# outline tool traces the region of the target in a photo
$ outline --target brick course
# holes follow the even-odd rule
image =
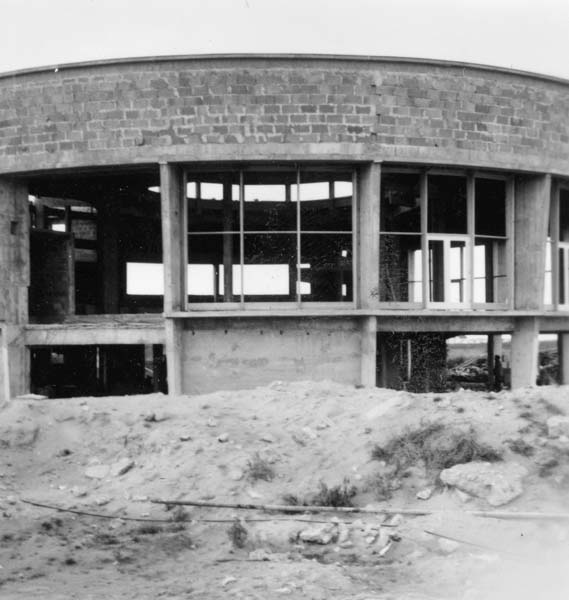
[[[407,159],[425,159],[429,149],[435,149],[438,162],[445,153],[451,158],[458,149],[464,157],[474,153],[501,164],[518,164],[524,159],[546,170],[552,164],[569,175],[569,84],[519,74],[465,67],[379,61],[285,60],[226,59],[209,63],[199,59],[69,67],[56,72],[25,73],[0,79],[0,172],[11,172],[1,164],[14,165],[24,158],[27,168],[47,168],[65,157],[65,164],[98,164],[91,156],[114,152],[123,151],[121,157],[140,154],[157,159],[165,148],[171,154],[191,147],[197,154],[204,145],[280,145],[327,144],[354,144],[362,146],[362,155],[380,158],[386,150],[390,156],[399,154]]]

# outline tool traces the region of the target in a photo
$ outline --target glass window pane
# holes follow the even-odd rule
[[[428,176],[428,231],[432,233],[467,233],[467,212],[466,189],[466,178],[453,176]]]
[[[302,301],[328,301],[333,302],[352,301],[353,297],[352,272],[352,236],[348,234],[301,234],[301,285]]]
[[[561,247],[559,250],[559,303],[563,304],[567,303],[567,299],[565,293],[566,271],[567,267],[565,261],[567,249]]]
[[[351,173],[341,174],[328,173],[320,174],[311,171],[301,172],[300,196],[301,202],[301,231],[339,231],[352,232],[352,194],[345,195],[346,191],[351,191]],[[337,184],[343,184],[344,196],[336,196]],[[305,179],[322,179],[325,176],[325,180],[305,182]]]
[[[419,233],[421,229],[420,206],[420,174],[404,174],[388,173],[381,176],[380,231],[415,232]]]
[[[506,236],[506,186],[505,181],[477,178],[475,181],[475,232],[477,235],[500,236]]]
[[[260,234],[245,234],[244,243],[245,252],[244,261],[244,289],[245,301],[296,301],[297,256],[296,241],[296,234],[270,233],[262,233]]]
[[[384,235],[380,235],[380,275],[379,298],[381,302],[422,302],[422,261],[421,236],[395,235]]]
[[[218,178],[220,182],[205,181],[197,178],[188,182],[188,232],[215,232],[228,231],[239,232],[239,203],[235,201],[239,198],[239,186],[234,184],[239,181],[239,173],[220,173],[208,176]]]
[[[444,252],[444,242],[441,240],[429,240],[428,244],[429,254],[429,300],[432,302],[443,302],[445,299],[444,295],[445,281]]]
[[[230,302],[239,301],[239,297],[224,290],[235,290],[234,279],[239,278],[240,268],[240,243],[238,234],[212,234],[210,235],[189,235],[188,240],[188,294],[191,302]],[[224,264],[228,270],[223,270]]]
[[[466,262],[467,258],[466,254],[466,242],[454,240],[450,242],[449,266],[450,284],[449,292],[450,296],[448,300],[453,303],[463,303],[466,299]]]
[[[559,240],[562,242],[569,242],[569,190],[561,189],[559,196]]]
[[[287,231],[296,232],[297,210],[296,203],[292,202],[292,192],[296,185],[296,170],[271,172],[269,171],[246,173],[244,177],[244,230],[249,232],[256,231]]]

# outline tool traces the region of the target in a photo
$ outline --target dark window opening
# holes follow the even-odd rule
[[[88,345],[84,346],[36,347],[30,348],[31,362],[31,391],[52,398],[91,396],[145,394],[155,392],[167,393],[166,363],[162,345]]]
[[[466,178],[455,176],[436,176],[428,175],[428,233],[444,233],[463,234],[467,233],[467,209],[466,186]]]
[[[154,277],[147,274],[129,272],[128,263],[162,263],[160,194],[156,192],[159,181],[158,170],[145,170],[109,175],[68,175],[34,178],[29,181],[31,224],[31,271],[30,296],[42,301],[30,304],[30,318],[34,321],[63,320],[67,315],[159,312],[163,310],[162,294],[155,294],[156,282]],[[131,294],[134,278],[138,277],[136,283],[137,293]],[[51,289],[47,282],[56,280],[57,290]],[[49,238],[51,250],[43,252]]]

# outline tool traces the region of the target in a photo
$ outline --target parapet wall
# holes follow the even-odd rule
[[[569,82],[503,70],[441,62],[337,57],[227,57],[134,60],[70,66],[0,76],[0,173],[21,172],[66,167],[142,163],[164,160],[306,159],[308,152],[313,159],[383,160],[466,165],[569,174]]]

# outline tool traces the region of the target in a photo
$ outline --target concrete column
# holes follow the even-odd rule
[[[559,383],[563,385],[569,385],[569,333],[558,333],[558,345],[559,367]]]
[[[28,321],[28,292],[30,267],[29,262],[29,222],[28,193],[26,184],[5,179],[0,179],[0,320],[3,324],[0,329],[0,374],[2,381],[0,388],[0,403],[9,401],[11,397],[29,392],[29,378],[28,351],[24,344],[23,335],[23,327]]]
[[[515,196],[514,293],[514,309],[529,309],[542,310],[543,304],[546,242],[549,214],[549,209],[551,193],[551,177],[547,175],[528,177],[519,177],[516,182]]]
[[[161,207],[163,246],[164,280],[164,311],[166,315],[179,311],[185,311],[187,302],[187,206],[183,173],[180,169],[170,164],[162,163],[160,169]],[[167,368],[168,394],[173,396],[183,393],[183,323],[182,319],[167,318],[165,324],[165,349]]]
[[[511,387],[514,389],[531,386],[535,386],[538,372],[539,328],[538,318],[530,317],[515,319],[514,329],[511,341]]]
[[[379,217],[380,195],[380,183],[381,167],[379,163],[373,163],[360,170],[358,177],[358,188],[357,195],[359,207],[358,236],[358,246],[357,250],[358,262],[358,272],[357,277],[359,306],[363,308],[373,307],[378,304],[379,296]]]
[[[361,385],[367,387],[376,387],[376,366],[377,344],[377,318],[373,317],[364,317],[362,325],[361,360]]]

